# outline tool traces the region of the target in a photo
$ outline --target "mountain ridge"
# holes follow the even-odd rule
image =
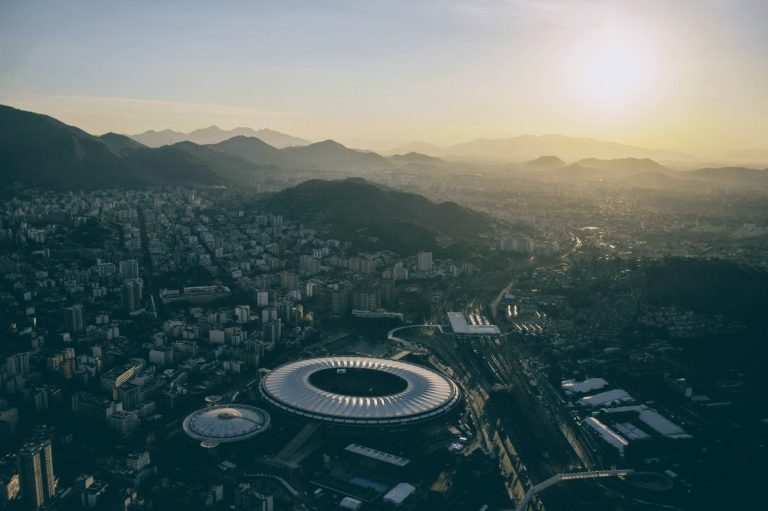
[[[159,147],[165,145],[171,145],[179,142],[188,141],[201,145],[207,145],[216,144],[238,136],[256,137],[272,146],[278,148],[307,145],[312,143],[305,139],[266,128],[256,130],[246,127],[238,127],[231,130],[224,130],[215,125],[194,130],[187,133],[167,129],[158,131],[148,130],[142,133],[127,136],[149,147]]]
[[[437,237],[451,238],[457,242],[477,241],[481,233],[490,231],[490,219],[485,215],[451,202],[436,203],[418,194],[399,191],[372,183],[362,178],[348,178],[340,180],[328,180],[312,179],[276,193],[259,202],[258,206],[298,221],[331,226],[333,235],[344,241],[366,242],[373,238],[378,239],[381,245],[404,254],[414,253],[419,250],[435,250],[439,248]]]
[[[440,146],[423,142],[414,142],[402,145],[390,152],[400,152],[417,151],[428,155],[446,159],[495,162],[500,163],[513,163],[529,161],[544,155],[556,155],[567,162],[588,158],[612,159],[632,157],[637,158],[650,158],[664,160],[691,160],[691,156],[685,153],[673,151],[648,149],[642,147],[588,137],[578,137],[556,134],[544,134],[542,135],[522,135],[504,138],[480,138],[446,146]]]

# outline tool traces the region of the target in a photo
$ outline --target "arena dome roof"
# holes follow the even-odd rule
[[[200,409],[187,416],[183,423],[184,432],[190,437],[201,442],[205,447],[213,447],[220,443],[235,442],[251,438],[267,430],[270,424],[270,417],[268,413],[256,407],[242,404],[223,404]]]
[[[262,397],[273,406],[292,414],[325,422],[348,425],[382,426],[413,423],[425,420],[447,413],[460,401],[460,393],[456,384],[444,376],[426,367],[399,361],[369,357],[347,356],[336,356],[306,359],[279,366],[261,379],[260,389]]]

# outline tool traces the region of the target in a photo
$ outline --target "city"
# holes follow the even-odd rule
[[[285,6],[231,2],[179,12],[168,6],[114,11],[80,0],[47,12],[19,3],[0,7],[0,40],[16,46],[18,58],[0,55],[9,76],[0,78],[0,482],[0,510],[372,510],[523,511],[759,509],[768,468],[768,344],[768,155],[761,107],[744,116],[743,130],[724,113],[712,121],[686,117],[682,136],[658,129],[664,146],[634,130],[644,113],[632,113],[631,129],[609,107],[628,115],[642,80],[610,60],[612,71],[596,80],[581,75],[592,65],[561,41],[564,66],[581,62],[566,88],[586,80],[591,91],[574,103],[591,108],[575,130],[559,107],[535,106],[552,117],[551,124],[539,124],[519,105],[519,121],[483,106],[474,88],[501,101],[490,82],[449,93],[408,82],[417,64],[443,74],[447,48],[407,49],[389,35],[418,40],[427,32],[458,54],[477,51],[454,78],[456,88],[488,51],[506,48],[498,38],[513,23],[538,55],[549,55],[533,31],[581,33],[580,19],[627,31],[612,42],[629,53],[618,60],[649,73],[643,46],[625,46],[638,26],[678,25],[698,9],[690,2],[671,10],[656,2],[641,15],[636,1],[577,6],[560,0],[440,7],[427,2],[414,5]],[[158,80],[168,65],[169,87],[189,87],[201,94],[256,86],[273,100],[257,108],[242,99],[229,105],[192,101],[119,98],[123,65]],[[70,78],[37,65],[80,54],[78,26],[94,55],[109,58],[140,52],[129,42],[96,43],[106,26],[124,35],[135,20],[143,60],[103,63],[107,72],[99,79],[90,61]],[[766,8],[749,2],[741,7],[708,5],[692,19],[702,28],[725,12],[728,26],[764,38],[753,22]],[[278,79],[226,68],[219,46],[233,40],[250,50],[257,65],[285,73]],[[292,78],[309,68],[325,98],[299,114],[281,106],[281,87],[310,94],[311,86]],[[392,121],[386,100],[362,111],[353,105],[379,86],[367,82],[375,75],[405,103],[396,110],[413,125]],[[297,46],[259,46],[282,29],[290,12]],[[361,55],[395,72],[339,70]],[[59,49],[47,36],[32,42],[38,20],[73,46]],[[228,86],[197,73],[197,58],[221,69]],[[166,42],[180,61],[154,60],[149,43]],[[409,93],[440,104],[455,121],[411,103]],[[477,107],[507,128],[495,131],[468,112]],[[614,54],[600,47],[573,45],[601,62]],[[179,23],[212,29],[195,44]],[[328,59],[329,69],[318,71],[295,53]],[[394,64],[369,37],[392,43]],[[412,26],[397,17],[406,12],[427,24]],[[737,89],[765,103],[765,90]],[[537,103],[537,93],[518,83],[520,93]],[[412,142],[421,131],[440,143]],[[575,136],[550,134],[549,128],[573,131]]]

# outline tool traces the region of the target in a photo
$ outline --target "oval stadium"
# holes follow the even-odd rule
[[[279,366],[262,378],[260,385],[260,392],[264,400],[276,408],[295,416],[339,426],[372,427],[403,426],[428,421],[446,414],[455,408],[462,398],[456,384],[444,376],[428,368],[405,362],[370,357],[350,356],[331,356],[296,361]]]
[[[253,406],[241,404],[222,404],[199,409],[186,417],[182,426],[186,435],[195,440],[200,441],[203,447],[215,447],[222,443],[236,442],[252,438],[269,429],[271,420],[269,414],[263,410]]]

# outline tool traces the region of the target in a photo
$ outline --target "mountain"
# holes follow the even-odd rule
[[[227,183],[228,179],[206,162],[188,153],[180,151],[172,146],[165,146],[158,148],[143,148],[128,153],[124,160],[129,167],[136,184],[149,184],[153,185],[172,184],[177,185],[200,184],[210,185]]]
[[[97,137],[104,142],[115,154],[123,156],[137,149],[147,148],[144,145],[126,136],[111,132]]]
[[[400,148],[398,152],[416,151],[446,159],[497,162],[520,162],[532,160],[542,155],[558,155],[562,160],[573,161],[588,158],[614,159],[619,158],[653,158],[659,160],[690,160],[690,156],[683,153],[660,150],[655,150],[585,137],[573,137],[555,134],[525,135],[515,137],[498,139],[480,139],[444,147],[435,146],[421,142],[409,144]]]
[[[237,136],[258,138],[273,147],[280,148],[308,145],[310,141],[268,129],[255,130],[245,127],[240,127],[230,130],[224,130],[216,126],[211,126],[206,128],[195,130],[187,133],[165,130],[158,132],[152,130],[139,134],[129,136],[139,142],[150,147],[157,147],[184,141],[189,141],[201,145],[209,145],[219,143]]]
[[[101,138],[89,134],[75,127],[67,125],[51,117],[0,105],[0,155],[2,184],[6,186],[14,182],[60,189],[82,188],[87,189],[128,185],[165,184],[222,184],[227,180],[204,162],[192,156],[171,149],[159,150],[143,147],[118,135],[108,134]]]
[[[435,156],[441,154],[445,149],[437,145],[421,141],[416,141],[404,144],[386,152],[386,154],[391,154],[398,155],[396,154],[418,153]]]
[[[212,146],[205,146],[186,141],[177,143],[170,147],[176,150],[184,152],[205,162],[213,168],[220,174],[230,179],[240,182],[244,180],[251,180],[255,178],[274,177],[279,174],[279,169],[272,165],[260,165],[234,154],[229,153],[217,150]]]
[[[754,185],[768,186],[768,169],[756,169],[744,167],[721,167],[719,168],[705,168],[692,171],[682,172],[682,176],[717,182],[724,184],[749,186]]]
[[[2,182],[7,185],[14,181],[28,184],[38,183],[47,186],[62,188],[92,183],[96,184],[114,181],[126,182],[127,167],[105,142],[79,129],[60,122],[48,116],[24,111],[0,105],[0,160],[2,164]]]
[[[441,166],[446,164],[445,160],[416,152],[410,152],[406,154],[397,154],[389,157],[389,160],[399,165],[405,166],[408,165],[424,165]]]
[[[303,138],[293,136],[269,129],[261,129],[254,132],[251,136],[254,136],[277,148],[282,148],[298,146],[303,146],[311,144],[311,141]]]
[[[686,179],[686,183],[704,183],[714,187],[726,187],[744,190],[745,191],[759,191],[763,192],[768,191],[768,169],[758,169],[743,167],[721,167],[717,168],[706,168],[690,171],[680,172],[676,175]]]
[[[659,172],[642,172],[628,175],[620,179],[620,184],[634,188],[651,189],[667,189],[678,188],[686,185],[680,180],[672,177],[665,173]]]
[[[537,158],[523,163],[521,166],[524,170],[552,170],[567,166],[565,162],[556,156],[541,156]]]
[[[546,181],[561,182],[579,182],[600,181],[608,179],[612,177],[609,173],[603,170],[590,167],[587,167],[576,164],[572,164],[567,166],[555,169],[547,169],[536,173],[535,177]]]
[[[300,147],[283,148],[282,153],[286,155],[302,170],[317,170],[347,172],[364,172],[389,168],[393,166],[391,162],[377,153],[360,151],[347,148],[341,144],[332,140],[324,141]]]
[[[373,184],[361,178],[350,178],[336,181],[311,180],[277,193],[260,202],[259,206],[297,221],[320,225],[330,226],[332,236],[342,240],[361,244],[367,248],[392,250],[404,254],[411,254],[423,249],[438,249],[437,236],[449,237],[454,241],[477,241],[481,233],[490,232],[490,223],[488,217],[451,202],[435,203],[420,195],[396,191]]]
[[[272,166],[280,167],[285,169],[294,168],[295,164],[290,157],[280,150],[255,137],[237,136],[219,143],[207,146],[212,149],[220,152],[236,156],[257,165]]]
[[[629,158],[609,159],[587,158],[577,162],[578,165],[608,171],[608,172],[634,174],[645,172],[668,172],[668,169],[651,159],[645,158]]]
[[[127,135],[132,139],[148,147],[160,147],[166,145],[170,145],[182,141],[188,140],[188,137],[186,133],[166,129],[161,131],[149,130],[141,134],[133,135]]]

